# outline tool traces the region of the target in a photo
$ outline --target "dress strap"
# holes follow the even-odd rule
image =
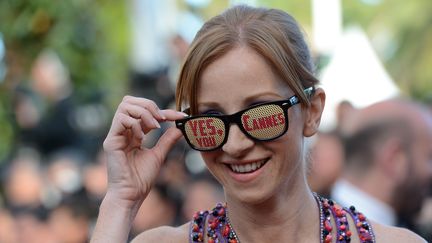
[[[341,207],[337,205],[334,205],[330,207],[334,220],[335,218],[336,228],[336,234],[337,232],[336,238],[337,242],[342,243],[349,243],[351,240],[351,232],[349,229],[349,224],[346,216],[347,212]]]
[[[204,231],[207,218],[210,212],[206,211],[200,211],[195,213],[192,220],[190,224],[189,235],[189,243],[205,242],[204,241]]]
[[[345,209],[351,216],[353,220],[357,230],[360,240],[361,243],[374,243],[376,242],[374,233],[372,227],[370,223],[362,213],[357,211],[353,205],[349,209]]]
[[[351,241],[351,237],[352,233],[349,229],[349,224],[346,216],[347,212],[343,208],[336,204],[331,200],[322,197],[322,205],[325,217],[323,223],[323,233],[322,238],[324,243],[329,243],[333,241],[331,234],[333,230],[331,223],[331,215],[334,219],[336,224],[335,230],[336,236],[336,242],[341,243],[348,243]]]
[[[226,204],[218,203],[213,209],[209,211],[202,211],[195,213],[192,220],[190,225],[189,236],[189,243],[197,243],[204,242],[205,236],[209,243],[241,243],[237,235],[231,225],[227,213],[227,208]]]

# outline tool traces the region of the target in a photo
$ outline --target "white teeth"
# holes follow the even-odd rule
[[[264,159],[263,161],[240,165],[241,164],[235,165],[237,164],[230,164],[231,169],[235,172],[240,173],[249,173],[254,171],[260,168],[266,161]]]
[[[246,171],[252,171],[252,166],[249,164],[248,164],[244,167],[246,167]]]

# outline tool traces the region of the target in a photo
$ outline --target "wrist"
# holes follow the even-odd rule
[[[94,243],[104,243],[127,242],[130,230],[134,219],[143,200],[134,202],[127,200],[123,200],[114,194],[107,192],[100,206],[99,210],[99,214],[93,234],[91,242]]]
[[[115,192],[107,191],[107,192],[100,206],[100,210],[119,210],[119,212],[123,212],[125,214],[131,214],[132,219],[134,216],[133,214],[137,212],[143,201],[144,200],[133,200],[123,199],[119,196],[117,192]]]

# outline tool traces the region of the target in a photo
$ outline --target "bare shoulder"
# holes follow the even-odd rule
[[[151,243],[155,242],[178,243],[187,243],[189,239],[188,240],[189,223],[184,224],[184,225],[177,227],[163,226],[148,230],[140,234],[132,240],[132,243],[147,243],[147,242]]]
[[[395,242],[418,243],[427,243],[427,241],[415,233],[407,229],[403,228],[383,225],[375,222],[371,222],[373,229],[375,234],[376,242]]]

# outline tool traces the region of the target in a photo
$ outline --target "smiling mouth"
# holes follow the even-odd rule
[[[269,159],[265,159],[263,160],[251,163],[245,164],[232,164],[226,165],[235,173],[242,173],[242,174],[255,172],[256,171],[261,168],[264,164],[266,164]]]

